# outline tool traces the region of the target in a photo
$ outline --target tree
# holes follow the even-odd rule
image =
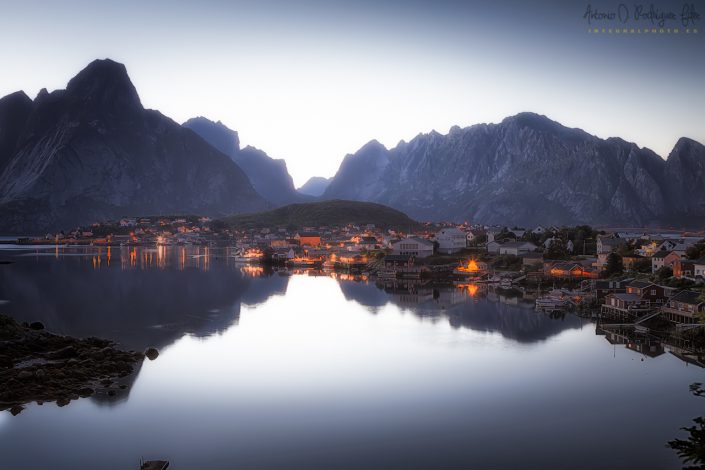
[[[705,468],[705,419],[702,417],[693,418],[694,426],[680,428],[689,434],[688,439],[675,439],[668,442],[666,446],[674,450],[685,464],[694,464],[696,465],[684,467],[684,470],[701,470]],[[705,396],[705,391],[702,387],[702,383],[694,383],[690,385],[690,390],[693,395],[700,397]]]
[[[643,273],[650,273],[652,270],[652,261],[648,258],[642,258],[631,264],[631,270],[636,272]]]
[[[550,243],[549,246],[544,254],[544,258],[549,259],[559,260],[568,258],[568,253],[566,245],[562,239],[558,238],[554,238]]]
[[[613,252],[608,255],[606,264],[605,273],[608,277],[615,275],[619,275],[623,273],[624,269],[622,257],[617,254]]]
[[[671,267],[667,266],[663,266],[657,270],[655,274],[656,274],[656,278],[661,282],[665,281],[673,276],[673,271]]]
[[[687,249],[686,254],[687,258],[691,260],[695,260],[699,259],[705,255],[705,238]]]

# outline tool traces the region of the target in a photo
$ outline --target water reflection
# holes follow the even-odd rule
[[[58,259],[53,252],[23,253],[13,259],[17,262],[0,268],[0,299],[9,300],[1,309],[21,321],[41,321],[52,331],[79,337],[96,336],[112,339],[130,349],[142,350],[150,346],[163,348],[185,334],[205,336],[222,331],[237,322],[241,303],[259,303],[272,295],[286,292],[287,277],[272,276],[270,280],[252,276],[230,261],[224,252],[213,257],[208,248],[194,247],[141,249],[137,247],[123,247],[114,251],[110,248],[82,248],[71,250],[64,247]]]
[[[92,466],[131,468],[140,456],[171,459],[174,468],[515,468],[519,457],[523,468],[678,468],[678,458],[664,445],[701,405],[688,402],[687,387],[702,372],[665,353],[641,362],[644,349],[620,347],[621,355],[572,315],[553,318],[533,311],[529,295],[469,285],[440,287],[422,283],[393,283],[378,285],[356,276],[319,277],[327,273],[278,271],[233,263],[225,250],[204,252],[186,247],[169,247],[162,253],[130,248],[99,252],[64,250],[57,258],[54,246],[47,254],[10,255],[16,264],[0,266],[0,298],[11,301],[0,308],[26,320],[44,320],[48,326],[71,334],[109,336],[135,348],[153,345],[164,349],[156,361],[144,364],[133,387],[116,408],[81,399],[66,407],[32,406],[10,420],[0,418],[0,452],[4,468],[86,468]]]
[[[446,318],[452,327],[499,333],[504,336],[522,342],[541,341],[566,329],[580,327],[580,320],[571,316],[557,321],[533,311],[530,302],[476,285],[437,287],[421,281],[389,282],[376,285],[365,277],[316,271],[276,271],[262,266],[236,264],[228,250],[205,247],[157,247],[153,248],[131,247],[107,247],[57,248],[14,254],[15,263],[0,268],[0,298],[10,300],[2,309],[21,321],[41,321],[54,331],[81,337],[94,336],[108,337],[131,349],[142,350],[150,346],[162,348],[184,335],[207,336],[224,330],[237,322],[242,304],[254,305],[266,302],[272,295],[285,295],[290,275],[330,275],[336,279],[345,298],[363,306],[373,313],[392,303],[422,318],[437,319]]]

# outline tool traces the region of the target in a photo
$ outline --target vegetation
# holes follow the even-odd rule
[[[624,270],[623,262],[621,256],[615,253],[610,253],[608,257],[604,272],[607,277],[609,277],[622,274]]]
[[[631,264],[631,270],[640,273],[651,273],[652,269],[652,261],[648,258],[642,258]],[[672,270],[671,273],[672,276]]]
[[[492,264],[495,269],[505,270],[512,271],[517,271],[521,270],[522,266],[522,259],[516,256],[512,255],[498,255],[494,260]]]
[[[683,427],[682,430],[686,431],[689,435],[686,439],[675,439],[668,442],[666,446],[674,450],[685,464],[684,470],[701,470],[705,469],[705,418],[701,417],[693,418],[694,425],[689,427]],[[702,383],[694,383],[690,385],[690,390],[693,395],[700,397],[705,396],[705,391],[702,387]]]
[[[670,278],[673,277],[673,271],[671,267],[669,266],[663,266],[656,271],[655,275],[657,280],[661,282],[664,282]]]
[[[298,229],[305,227],[336,226],[373,224],[379,228],[391,228],[406,232],[410,230],[419,228],[420,224],[401,212],[380,204],[364,202],[337,200],[320,202],[293,204],[269,211],[228,217],[221,220],[233,229],[251,229],[275,227]]]
[[[549,246],[544,253],[544,258],[552,260],[564,260],[569,259],[569,254],[567,249],[566,244],[563,240],[559,238],[555,238],[549,245]]]
[[[702,258],[705,254],[705,239],[698,241],[695,245],[689,247],[686,251],[686,255],[688,259],[692,260],[696,260]]]

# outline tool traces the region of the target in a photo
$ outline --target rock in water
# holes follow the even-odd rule
[[[159,356],[159,352],[156,348],[150,347],[145,351],[145,355],[148,359],[153,361],[154,360]]]

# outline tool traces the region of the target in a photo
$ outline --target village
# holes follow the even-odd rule
[[[174,217],[126,218],[107,223],[98,223],[66,233],[48,234],[41,239],[19,238],[16,243],[30,245],[52,244],[66,246],[186,246],[228,247],[228,257],[244,265],[270,265],[284,268],[338,271],[361,274],[383,285],[445,284],[460,286],[488,286],[535,295],[536,308],[545,311],[582,310],[618,325],[645,325],[651,319],[667,321],[680,330],[698,327],[705,316],[705,234],[663,230],[597,230],[588,226],[515,228],[460,224],[427,223],[410,232],[378,228],[371,224],[338,226],[276,227],[237,229],[207,217]]]

